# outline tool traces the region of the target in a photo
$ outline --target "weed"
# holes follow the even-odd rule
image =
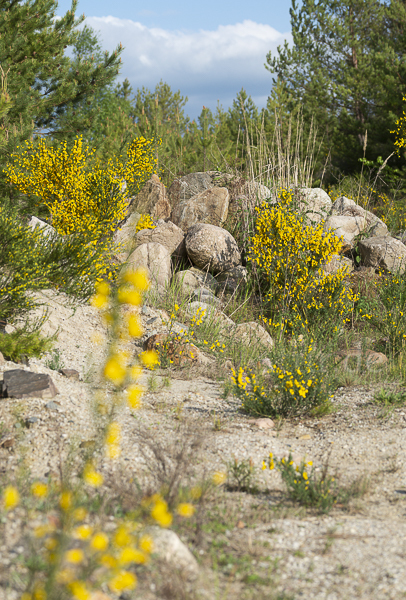
[[[48,368],[53,370],[58,371],[63,368],[65,366],[61,355],[59,349],[55,349],[51,354],[50,359],[46,360],[45,364]]]
[[[228,488],[234,490],[249,492],[255,491],[255,487],[253,484],[253,479],[255,475],[255,467],[252,459],[245,459],[239,460],[236,458],[230,461],[227,464]]]

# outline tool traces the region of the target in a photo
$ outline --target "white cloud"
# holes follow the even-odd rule
[[[249,20],[233,25],[219,26],[215,31],[171,31],[158,28],[149,28],[136,21],[109,16],[107,17],[88,17],[85,22],[100,33],[103,47],[111,51],[121,42],[125,48],[122,57],[123,64],[119,79],[128,78],[134,90],[143,86],[152,90],[161,79],[170,85],[175,92],[179,88],[182,94],[189,97],[187,112],[194,117],[199,113],[203,104],[214,109],[218,98],[224,107],[228,107],[242,86],[258,102],[259,98],[263,107],[272,85],[272,76],[265,68],[266,54],[270,49],[274,55],[278,45],[283,45],[285,39],[291,44],[291,33],[282,34],[268,25],[259,24]]]

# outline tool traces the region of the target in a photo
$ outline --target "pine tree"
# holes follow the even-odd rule
[[[0,0],[0,63],[8,78],[8,89],[13,105],[6,118],[1,121],[7,133],[8,145],[7,151],[11,151],[25,139],[35,134],[46,135],[59,139],[68,139],[91,125],[91,114],[74,109],[86,101],[90,106],[97,91],[110,83],[117,75],[120,63],[121,45],[112,53],[91,57],[77,47],[72,59],[64,51],[79,44],[84,35],[77,29],[84,19],[84,15],[75,18],[77,0],[72,0],[72,8],[59,20],[54,19],[58,0],[27,0],[22,3],[15,0]],[[63,118],[69,109],[69,119]]]
[[[393,150],[394,136],[388,132],[394,129],[395,116],[393,108],[398,105],[406,91],[405,80],[398,77],[397,72],[405,67],[401,51],[403,40],[402,28],[406,22],[406,15],[397,10],[401,0],[392,1],[390,8],[377,0],[303,0],[301,7],[297,7],[296,0],[292,0],[290,12],[294,45],[290,49],[286,41],[283,48],[278,46],[278,57],[268,53],[266,68],[283,80],[293,102],[302,104],[305,117],[308,121],[313,114],[319,128],[325,135],[325,150],[332,148],[333,161],[340,168],[348,172],[358,169],[368,131],[367,158],[374,159],[381,154],[388,156]],[[400,34],[393,40],[391,33],[396,28]],[[392,93],[393,100],[387,100]]]

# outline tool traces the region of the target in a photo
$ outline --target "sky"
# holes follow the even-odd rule
[[[143,87],[152,90],[161,79],[189,99],[184,112],[195,119],[205,105],[215,111],[218,101],[226,110],[239,92],[243,87],[261,109],[265,105],[272,87],[272,76],[265,68],[266,56],[269,51],[276,55],[277,46],[291,41],[289,9],[291,5],[290,0],[234,0],[231,11],[224,2],[213,0],[198,3],[184,0],[171,0],[170,4],[161,0],[151,0],[145,4],[131,0],[79,0],[76,15],[86,14],[86,23],[99,33],[102,48],[111,51],[121,42],[125,48],[121,58],[123,63],[118,82],[128,78],[134,91]],[[70,0],[59,0],[57,14],[61,16],[72,6]]]

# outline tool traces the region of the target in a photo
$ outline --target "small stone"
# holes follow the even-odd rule
[[[45,404],[45,408],[46,408],[50,410],[59,410],[60,408],[60,407],[56,402],[50,401]]]
[[[7,448],[14,446],[15,440],[14,436],[11,435],[13,434],[5,433],[0,437],[0,447]]]
[[[63,368],[58,371],[58,372],[64,376],[70,379],[74,380],[79,381],[79,373],[78,371],[74,369]]]
[[[30,417],[25,420],[26,427],[28,428],[32,427],[33,424],[37,423],[39,419],[38,418],[38,417],[33,416],[35,417]]]
[[[78,446],[82,449],[85,448],[93,448],[95,445],[95,440],[83,440],[80,444],[80,446]]]
[[[275,426],[275,424],[273,420],[269,418],[259,418],[254,421],[253,424],[260,429],[266,430],[271,429]]]
[[[305,434],[301,436],[300,435],[299,440],[309,440],[311,439],[311,435],[309,434]]]
[[[245,527],[245,523],[243,521],[239,520],[237,523],[236,527],[240,529],[246,528]]]

